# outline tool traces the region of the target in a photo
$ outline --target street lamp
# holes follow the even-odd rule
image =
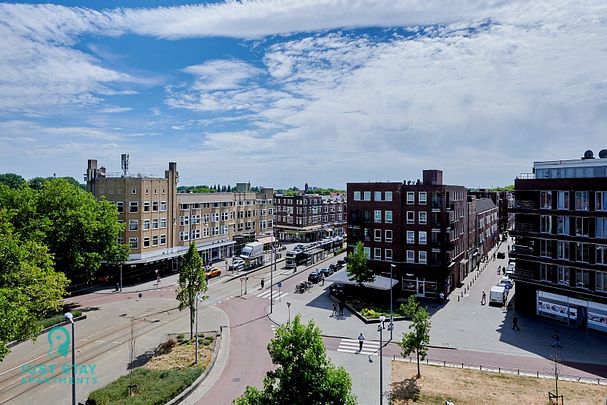
[[[378,326],[378,331],[380,335],[379,360],[379,374],[380,384],[379,388],[380,398],[379,404],[382,405],[383,403],[383,363],[382,359],[383,355],[383,335],[384,323],[386,319],[383,315],[379,317],[380,323]]]
[[[76,385],[75,370],[75,331],[74,322],[72,313],[68,312],[64,314],[64,318],[70,322],[72,326],[71,339],[72,337],[72,395],[72,405],[76,405],[76,388],[75,383]]]
[[[393,335],[393,330],[394,326],[393,321],[394,316],[393,315],[393,269],[396,267],[395,264],[391,264],[390,267],[390,321],[389,325],[390,337],[390,341],[392,341]]]
[[[200,293],[197,293],[195,299],[196,300],[195,309],[196,316],[195,321],[195,364],[198,364],[198,343],[199,345],[198,338],[198,304],[201,300],[202,297],[201,297]]]

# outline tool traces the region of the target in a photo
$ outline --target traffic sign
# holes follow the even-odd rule
[[[282,287],[282,283],[280,282],[279,281],[277,285],[279,289],[280,288]]]

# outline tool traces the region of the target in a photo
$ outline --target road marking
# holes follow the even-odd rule
[[[104,340],[100,340],[97,342],[101,343],[105,343],[105,341]]]
[[[349,353],[353,354],[358,353],[365,355],[378,355],[379,347],[379,342],[369,341],[363,341],[363,348],[361,352],[359,352],[359,341],[354,339],[341,339],[337,351],[340,352]]]
[[[257,297],[265,299],[270,299],[270,295],[272,295],[273,300],[276,301],[280,300],[288,295],[290,293],[284,292],[274,291],[272,292],[268,290],[262,293],[257,295]]]
[[[116,341],[111,342],[114,344],[121,344],[123,343]]]

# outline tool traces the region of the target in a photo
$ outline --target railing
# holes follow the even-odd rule
[[[516,200],[514,204],[514,208],[527,209],[536,209],[534,201],[524,200]]]
[[[528,232],[538,232],[538,231],[537,227],[533,224],[525,223],[516,223],[514,229],[515,231]]]
[[[534,254],[534,250],[533,248],[529,246],[519,245],[514,245],[512,249],[513,252],[523,254],[529,255],[533,255]]]
[[[518,177],[517,175],[517,179],[529,180],[530,179],[535,179],[536,177],[534,173],[521,173]]]

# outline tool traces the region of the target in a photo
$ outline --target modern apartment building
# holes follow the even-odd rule
[[[329,236],[340,236],[346,233],[346,204],[345,197],[341,195],[329,196],[314,194],[300,194],[287,196],[280,194],[274,194],[274,205],[276,209],[275,222],[277,236],[279,240],[288,241],[298,241],[305,242],[316,241]]]
[[[125,224],[125,231],[118,242],[128,243],[130,250],[129,258],[126,264],[125,280],[135,277],[142,279],[149,278],[158,272],[165,273],[177,269],[179,259],[188,249],[191,241],[195,241],[205,263],[219,261],[238,253],[241,246],[248,241],[271,236],[273,231],[273,189],[263,189],[259,192],[251,192],[249,183],[238,183],[234,192],[210,193],[177,193],[178,174],[176,163],[170,162],[164,177],[139,174],[133,175],[128,173],[128,168],[123,167],[123,172],[111,173],[97,166],[97,160],[89,160],[87,171],[87,190],[99,198],[104,197],[116,205],[121,219]]]
[[[423,170],[423,180],[398,182],[348,183],[347,188],[348,212],[348,252],[352,251],[357,242],[363,242],[369,265],[377,274],[389,274],[391,265],[396,265],[392,276],[399,281],[398,295],[404,296],[414,294],[420,296],[437,297],[441,292],[446,295],[460,283],[468,270],[468,211],[467,190],[464,186],[444,185],[442,170]]]
[[[607,332],[607,150],[601,150],[600,158],[595,159],[591,151],[587,151],[582,159],[534,162],[533,173],[524,174],[515,180],[515,224],[512,233],[516,241],[509,256],[516,259],[516,310],[550,318],[584,329],[591,329]]]

